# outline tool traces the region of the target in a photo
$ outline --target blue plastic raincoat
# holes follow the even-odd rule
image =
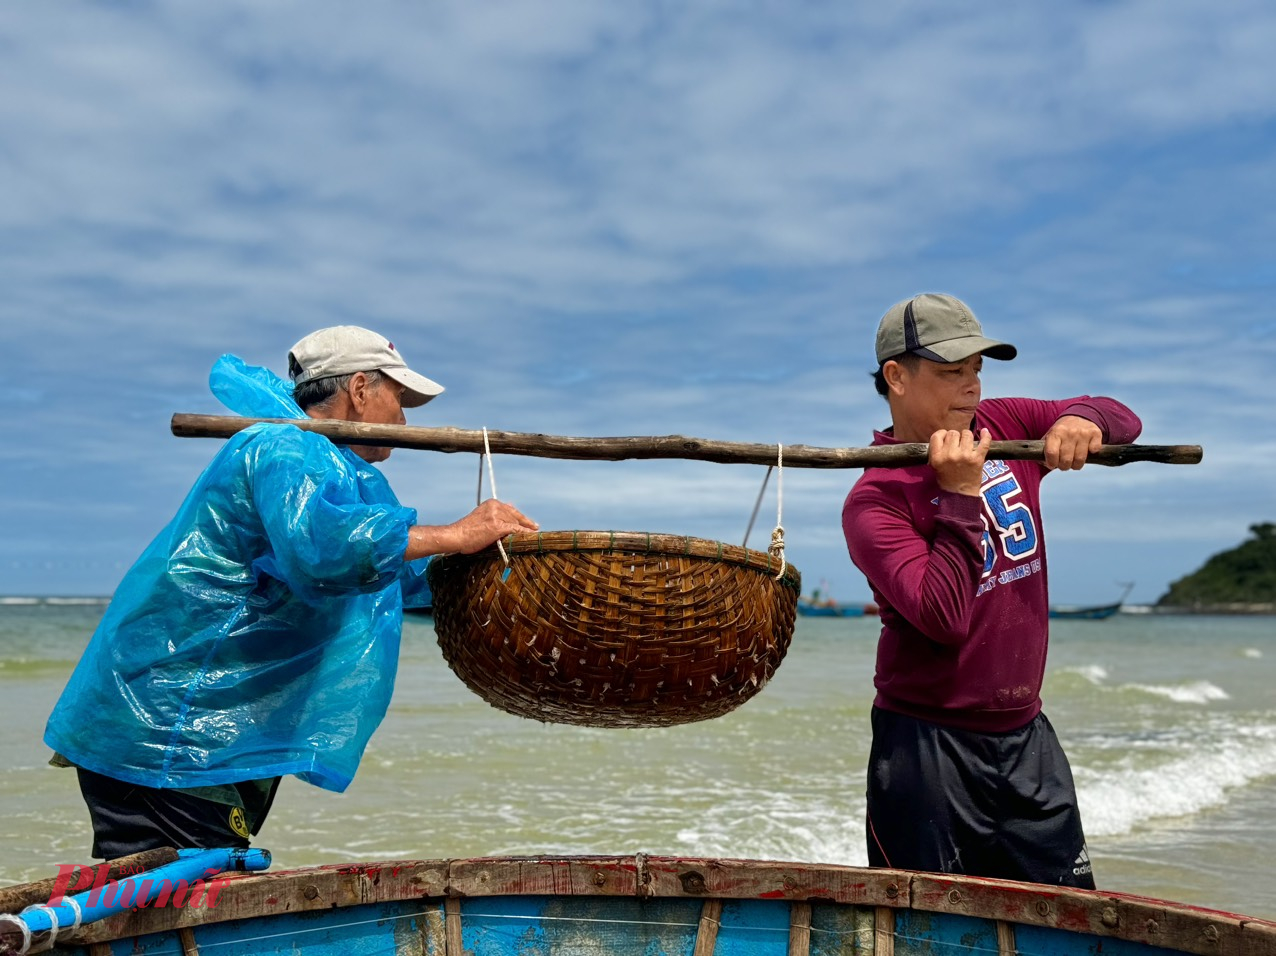
[[[417,512],[401,506],[379,470],[321,436],[286,425],[254,425],[230,439],[199,478],[173,519],[127,572],[48,722],[44,741],[74,764],[114,778],[152,787],[193,788],[289,774],[338,793],[349,786],[370,736],[387,712],[397,667],[403,607],[430,604],[424,561],[405,562],[403,556]],[[223,355],[210,376],[211,389],[232,411],[255,417],[305,417],[292,398],[292,386],[272,373]]]

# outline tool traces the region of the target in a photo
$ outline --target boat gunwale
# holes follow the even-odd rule
[[[618,897],[744,900],[763,899],[952,914],[1143,943],[1202,956],[1255,956],[1276,951],[1276,922],[1152,898],[1101,890],[1086,890],[955,875],[837,865],[710,858],[636,856],[529,856],[330,864],[271,872],[224,874],[215,907],[145,909],[122,913],[59,937],[59,945],[85,945],[197,927],[205,924],[372,904],[502,896]]]

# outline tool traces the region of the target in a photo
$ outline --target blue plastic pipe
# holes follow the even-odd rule
[[[254,848],[226,848],[222,849],[179,849],[177,860],[148,871],[67,897],[55,906],[43,905],[29,908],[19,915],[6,918],[32,934],[50,931],[56,925],[60,931],[69,931],[77,922],[77,908],[79,912],[78,925],[91,923],[116,913],[147,905],[166,893],[170,899],[183,882],[189,890],[196,883],[216,874],[229,871],[260,871],[270,867],[271,857],[268,850]]]

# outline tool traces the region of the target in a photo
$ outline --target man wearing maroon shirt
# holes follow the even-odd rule
[[[1039,503],[1040,480],[1051,470],[1078,469],[1101,443],[1131,443],[1142,427],[1131,410],[1111,399],[1085,396],[1057,401],[981,398],[980,374],[984,358],[1012,360],[1015,346],[987,338],[967,305],[950,295],[922,294],[891,306],[881,321],[876,339],[877,389],[889,402],[893,426],[875,435],[873,444],[929,442],[929,465],[866,471],[845,500],[843,528],[851,558],[868,580],[881,613],[868,778],[867,839],[870,865],[1086,887],[1094,885],[1069,764],[1040,705],[1048,637],[1047,565]],[[985,459],[993,440],[1045,440],[1045,463]]]

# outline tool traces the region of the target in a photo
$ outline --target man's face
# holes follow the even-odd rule
[[[983,366],[983,355],[977,354],[959,362],[945,364],[922,359],[911,367],[900,364],[899,391],[893,404],[896,421],[896,437],[911,441],[927,441],[934,432],[941,429],[960,430],[969,429],[981,396],[980,374]],[[900,434],[902,430],[908,433],[906,437]]]
[[[368,391],[368,401],[363,420],[370,423],[404,425],[406,421],[401,402],[404,386],[386,377],[382,376]]]
[[[367,423],[380,424],[402,425],[406,423],[401,401],[403,386],[383,375],[376,383],[368,387],[363,393],[363,407],[360,420]],[[351,450],[366,461],[373,463],[386,460],[390,456],[392,449],[385,446],[351,445]]]

